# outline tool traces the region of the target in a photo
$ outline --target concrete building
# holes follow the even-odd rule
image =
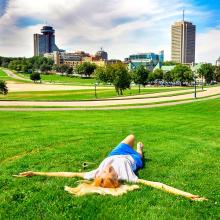
[[[196,26],[191,23],[184,20],[184,13],[183,15],[183,20],[178,22],[174,22],[176,23],[172,25],[171,35],[172,39],[171,53],[172,61],[173,61],[184,64],[188,64],[195,63],[195,48],[196,30]]]
[[[113,64],[122,63],[122,61],[118,59],[111,59],[107,61],[107,64],[112,65]],[[127,63],[126,62],[126,64],[127,64]]]
[[[50,26],[43,26],[42,30],[41,28],[41,33],[43,34],[34,34],[34,56],[38,56],[43,55],[46,53],[51,53],[55,51],[60,51],[64,52],[64,50],[61,50],[56,46],[55,41],[55,30]]]
[[[78,65],[82,63],[82,57],[80,55],[73,53],[69,53],[56,51],[52,53],[45,53],[44,56],[45,57],[49,58],[53,60],[55,65],[67,65],[71,67],[76,67],[74,66]]]
[[[135,69],[139,66],[142,65],[144,66],[151,71],[153,70],[155,66],[159,63],[162,63],[164,60],[164,51],[160,51],[159,55],[151,52],[149,53],[141,53],[130,55],[128,59],[127,57],[125,60],[126,63],[128,63],[128,67],[130,70],[134,70]]]
[[[74,68],[75,67],[78,65],[83,63],[84,62],[88,62],[96,64],[98,66],[105,66],[107,62],[108,61],[101,59],[98,55],[98,58],[96,55],[94,56],[84,52],[85,51],[79,51],[72,53],[62,52],[56,51],[52,53],[45,53],[44,56],[45,57],[52,59],[56,65],[67,65]]]

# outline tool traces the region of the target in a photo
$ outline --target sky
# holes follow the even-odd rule
[[[165,51],[165,60],[171,60],[171,26],[174,22],[182,19],[182,10],[185,9],[185,20],[193,22],[196,26],[197,30],[196,37],[196,62],[210,62],[215,63],[216,59],[220,56],[220,0],[171,0],[167,1],[161,0],[99,0],[0,0],[0,56],[24,56],[28,57],[33,56],[33,33],[39,33],[42,26],[46,24],[53,26],[56,31],[56,43],[60,49],[64,49],[69,52],[73,52],[78,50],[82,50],[93,54],[101,48],[108,52],[110,58],[123,59],[131,54],[137,53],[152,52],[158,53],[161,49]]]

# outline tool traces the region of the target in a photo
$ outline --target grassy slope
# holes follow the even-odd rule
[[[8,76],[1,68],[0,71],[0,80],[9,81],[13,81],[19,83],[19,82],[24,83],[28,83],[26,80],[22,80],[13,78]]]
[[[48,101],[57,100],[81,100],[96,99],[94,89],[89,89],[91,90],[86,90],[64,91],[56,91],[24,92],[9,92],[8,95],[0,95],[0,100],[32,100],[43,101],[50,100]],[[164,92],[172,91],[176,91],[184,89],[185,88],[145,88],[141,90],[141,94],[150,94]],[[104,98],[117,97],[117,94],[114,89],[98,89],[97,92],[97,97],[100,99]],[[131,90],[127,90],[124,92],[124,96],[137,95],[139,94],[137,88],[132,88]],[[190,92],[189,92],[183,91],[183,94],[192,93]]]
[[[1,189],[0,202],[1,219],[143,219],[172,219],[176,218],[187,219],[219,219],[219,177],[220,109],[220,100],[211,100],[199,103],[170,107],[151,109],[142,109],[118,111],[100,111],[64,112],[1,112],[0,117],[1,122],[0,131],[1,143],[0,148],[1,152],[0,159],[0,185]],[[173,196],[158,190],[144,187],[137,191],[131,192],[123,196],[115,198],[108,196],[93,195],[77,198],[70,195],[63,190],[64,185],[76,186],[76,179],[49,178],[42,177],[24,178],[17,179],[10,176],[25,170],[50,171],[80,171],[83,161],[92,161],[98,165],[101,161],[114,146],[129,133],[133,133],[145,143],[146,167],[139,172],[139,177],[150,180],[160,181],[178,188],[207,197],[209,201],[201,203],[191,202],[180,197]],[[97,165],[91,165],[91,170]]]
[[[10,80],[11,78],[7,76],[7,75],[4,71],[0,69],[0,80],[5,80],[3,81]]]
[[[52,74],[54,75],[49,75],[41,74],[41,78],[43,82],[60,83],[66,83],[74,85],[95,85],[93,84],[97,81],[93,78],[86,78],[74,77],[70,77],[58,75]],[[25,78],[29,79],[30,78],[29,74],[21,73],[16,74],[18,75]]]

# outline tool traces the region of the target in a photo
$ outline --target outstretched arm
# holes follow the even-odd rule
[[[37,176],[41,176],[58,177],[66,177],[70,178],[75,177],[79,177],[84,178],[84,173],[70,172],[40,172],[26,171],[28,172],[23,172],[18,175],[14,175],[14,176],[19,177],[26,177]]]
[[[190,199],[196,201],[202,201],[207,200],[206,198],[198,196],[199,195],[194,195],[190,193],[186,192],[183,191],[169,186],[165,184],[158,182],[154,182],[141,179],[137,179],[139,180],[137,182],[142,184],[145,185],[153,187],[176,195],[180,195],[188,199]]]

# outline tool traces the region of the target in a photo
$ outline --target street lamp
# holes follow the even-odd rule
[[[196,79],[197,79],[196,71],[194,71],[194,97],[196,100],[197,96],[197,83]]]
[[[95,97],[97,100],[97,89],[96,88],[98,84],[97,82],[94,84],[95,88]]]
[[[203,73],[202,76],[202,92],[204,90],[203,77]]]

